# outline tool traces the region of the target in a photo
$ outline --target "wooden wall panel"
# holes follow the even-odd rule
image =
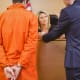
[[[41,40],[39,43],[39,47],[38,50],[39,48],[38,53],[38,68],[39,76],[39,80],[65,80],[65,73],[64,64],[65,50],[65,41],[53,41],[49,43],[43,43]]]

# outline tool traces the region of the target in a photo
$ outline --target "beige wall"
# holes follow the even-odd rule
[[[64,7],[63,0],[31,0],[31,1],[33,8],[34,11],[38,12],[39,10],[43,10],[48,11],[46,12],[53,14],[51,13],[59,14],[60,10]]]
[[[11,0],[0,0],[0,12],[3,12],[7,7],[8,6],[11,4]]]
[[[62,1],[64,0],[31,0],[32,7],[34,12],[36,13],[41,10],[46,11],[51,14],[54,13],[55,14],[59,14],[61,8],[64,6]],[[11,4],[11,0],[0,0],[0,12],[1,12],[5,10],[7,6]]]

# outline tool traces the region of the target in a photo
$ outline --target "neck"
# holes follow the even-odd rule
[[[41,25],[41,30],[44,31],[48,31],[49,30],[49,26],[47,25]]]

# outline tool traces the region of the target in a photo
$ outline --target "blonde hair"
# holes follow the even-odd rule
[[[39,22],[39,17],[41,14],[45,14],[48,15],[48,25],[50,28],[50,18],[49,14],[45,11],[39,11],[38,14],[38,23],[39,29],[41,27],[40,20]]]

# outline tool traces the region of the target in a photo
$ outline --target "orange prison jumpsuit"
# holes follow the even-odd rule
[[[38,33],[38,21],[36,16],[31,12],[26,11],[26,9],[23,4],[17,3],[19,4],[14,4],[9,7],[8,8],[0,17],[0,80],[7,80],[6,78],[3,70],[5,66],[9,65],[10,66],[14,65],[18,63],[20,63],[22,67],[21,73],[20,74],[18,80],[38,80],[37,74],[36,59],[37,53],[37,49]]]

